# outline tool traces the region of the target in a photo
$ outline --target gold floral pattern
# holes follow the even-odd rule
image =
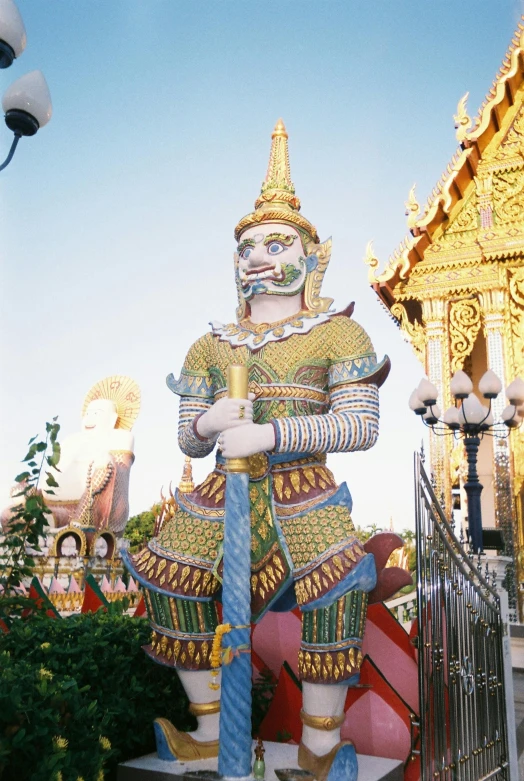
[[[203,520],[180,509],[163,528],[158,537],[158,544],[167,551],[178,552],[186,555],[191,554],[205,560],[215,561],[219,554],[219,550],[224,536],[223,525],[220,521]]]
[[[282,528],[295,568],[298,569],[319,556],[330,547],[345,540],[354,533],[354,526],[348,509],[344,506],[331,505],[322,509],[311,511],[304,515],[280,521]]]

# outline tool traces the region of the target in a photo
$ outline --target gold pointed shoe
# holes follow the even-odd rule
[[[218,756],[219,746],[219,740],[205,741],[196,741],[190,733],[178,731],[168,719],[159,718],[154,721],[154,726],[158,758],[167,761],[192,761],[210,758]]]
[[[311,773],[317,781],[357,781],[358,767],[355,749],[351,741],[340,741],[328,754],[317,756],[301,742],[299,746],[298,757],[299,767]]]

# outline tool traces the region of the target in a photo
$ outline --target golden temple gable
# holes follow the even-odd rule
[[[497,373],[505,387],[517,376],[524,377],[524,24],[520,22],[501,67],[474,121],[467,114],[467,95],[460,100],[454,119],[459,146],[424,206],[420,206],[413,186],[406,203],[409,233],[390,258],[385,270],[379,272],[379,262],[368,245],[369,281],[421,361],[431,382],[439,388],[439,398],[444,410],[453,403],[449,388],[450,377],[458,368],[467,371],[475,386],[488,367]],[[521,427],[507,439],[484,437],[479,453],[479,475],[484,488],[482,495],[483,526],[502,528],[506,552],[515,558],[518,585],[524,582],[524,434]],[[452,488],[458,494],[465,475],[462,446],[451,438],[431,435],[431,467],[448,512],[451,508]],[[502,392],[492,405],[496,420],[507,402]]]

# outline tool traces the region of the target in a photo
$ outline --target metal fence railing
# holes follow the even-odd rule
[[[441,508],[427,476],[420,456],[415,455],[416,534],[417,538],[417,594],[420,714],[419,726],[422,781],[464,781],[510,780],[504,675],[503,628],[499,596],[477,569],[456,537]]]

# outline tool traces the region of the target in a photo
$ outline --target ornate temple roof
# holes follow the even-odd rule
[[[422,211],[416,199],[414,186],[410,192],[406,206],[410,232],[391,255],[384,271],[377,273],[379,262],[373,253],[371,242],[368,246],[365,261],[369,266],[368,279],[380,298],[389,309],[395,302],[394,290],[398,283],[408,279],[414,266],[422,260],[427,249],[442,233],[457,210],[457,206],[473,188],[479,164],[488,145],[501,128],[509,112],[516,113],[516,94],[524,82],[524,15],[518,26],[495,79],[480,108],[477,117],[472,121],[467,113],[467,93],[459,102],[455,119],[456,134],[459,146],[430,195]],[[522,157],[518,161],[522,166]]]

